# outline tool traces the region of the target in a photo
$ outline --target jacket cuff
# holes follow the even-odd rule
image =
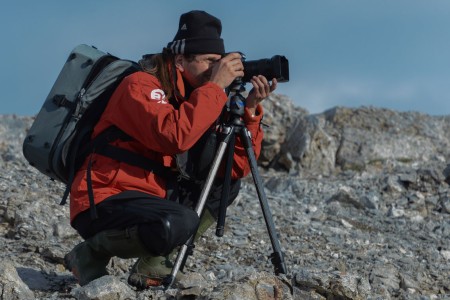
[[[246,106],[245,109],[244,116],[243,118],[245,123],[248,124],[260,123],[263,117],[263,106],[260,104],[258,104],[255,110],[255,114],[254,116]]]

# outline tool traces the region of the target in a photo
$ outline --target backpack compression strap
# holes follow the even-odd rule
[[[151,172],[160,177],[167,179],[177,176],[177,172],[170,167],[166,167],[159,163],[153,160],[128,150],[111,145],[110,143],[118,139],[125,141],[130,141],[134,139],[115,126],[111,126],[98,136],[95,140],[95,153],[105,156],[110,158],[145,170]]]

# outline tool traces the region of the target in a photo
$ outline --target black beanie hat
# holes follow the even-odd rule
[[[175,54],[206,54],[211,53],[223,55],[225,53],[224,42],[220,37],[222,29],[221,22],[219,19],[203,11],[190,11],[180,16],[180,20],[178,30],[172,42],[168,43],[167,47]]]

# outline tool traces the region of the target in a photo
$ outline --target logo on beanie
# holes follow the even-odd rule
[[[183,25],[180,29],[181,30],[187,30],[187,26],[186,23],[184,24]]]
[[[154,89],[153,91],[152,89],[150,96],[151,100],[154,100],[158,102],[156,103],[166,104],[168,103],[165,98],[166,98],[166,96],[163,90],[159,89]]]

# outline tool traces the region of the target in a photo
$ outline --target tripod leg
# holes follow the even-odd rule
[[[240,135],[245,149],[247,154],[253,178],[258,195],[267,228],[274,252],[271,256],[271,260],[274,265],[276,275],[280,274],[286,274],[286,268],[283,256],[270,209],[268,203],[267,199],[261,179],[257,168],[257,164],[253,148],[251,142],[250,137],[250,133],[246,127],[242,127],[240,131]]]
[[[221,237],[223,236],[224,232],[226,213],[229,200],[231,181],[231,175],[233,162],[235,142],[235,136],[233,132],[229,138],[229,144],[227,150],[227,156],[225,168],[225,173],[220,204],[220,208],[218,218],[216,230],[216,236]]]
[[[203,210],[214,180],[221,162],[224,154],[227,147],[227,138],[225,138],[220,144],[208,175],[203,188],[198,202],[195,210],[199,217],[201,215]],[[194,233],[184,245],[182,245],[179,252],[173,267],[171,273],[168,277],[164,278],[163,283],[165,289],[168,290],[173,283],[177,273],[182,267],[187,259],[188,249],[191,249],[193,244],[195,234]],[[230,135],[232,132],[230,130]]]

